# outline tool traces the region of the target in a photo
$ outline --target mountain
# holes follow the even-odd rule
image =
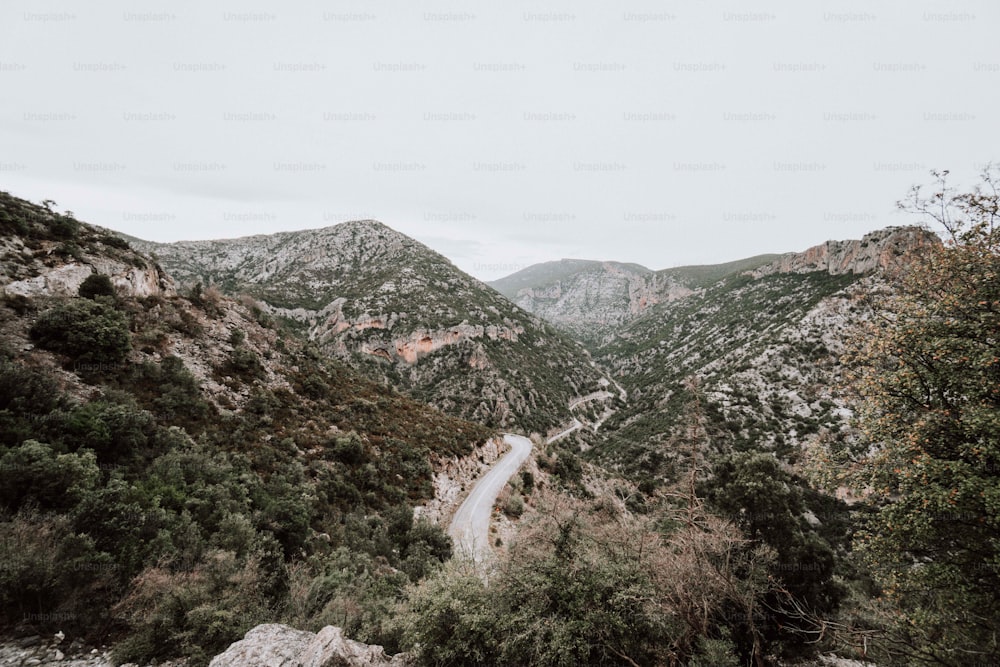
[[[417,581],[451,555],[451,542],[442,528],[414,518],[413,506],[435,496],[435,474],[467,458],[495,435],[491,428],[452,417],[364,377],[284,329],[250,300],[237,301],[210,289],[183,295],[170,275],[113,233],[0,192],[0,554],[0,624],[13,635],[72,637],[63,650],[85,652],[79,642],[116,646],[115,664],[185,656],[199,666],[259,623],[281,620],[312,626],[333,618],[355,628],[376,604],[388,609],[410,581]]]
[[[776,255],[764,255],[743,260],[717,265],[679,267],[657,271],[635,264],[568,259],[533,265],[489,284],[523,308],[549,321],[591,347],[605,341],[620,327],[638,317],[655,305],[685,297],[732,272],[756,267],[774,259]]]
[[[608,382],[577,343],[539,318],[520,309],[492,289],[457,269],[442,255],[377,221],[350,221],[326,228],[235,239],[162,244],[131,240],[134,246],[155,255],[160,263],[185,286],[214,285],[229,294],[246,294],[260,301],[263,310],[294,325],[327,352],[374,377],[454,415],[496,426],[542,432],[571,420],[570,402],[576,397],[598,393]]]
[[[736,271],[682,298],[657,304],[615,332],[613,338],[593,351],[595,357],[629,393],[629,404],[604,423],[602,441],[591,451],[594,457],[643,477],[672,479],[679,455],[673,443],[698,393],[713,442],[720,449],[772,451],[788,461],[800,460],[804,448],[817,439],[850,440],[851,407],[838,393],[842,370],[839,359],[844,347],[846,331],[862,316],[856,301],[884,288],[884,275],[904,264],[909,255],[941,240],[923,228],[887,228],[854,241],[828,242],[800,253],[788,253],[758,267]]]

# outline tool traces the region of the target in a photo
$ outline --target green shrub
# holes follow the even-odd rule
[[[53,413],[43,425],[53,444],[61,442],[64,449],[74,451],[84,448],[93,450],[101,463],[112,463],[131,460],[144,451],[155,427],[152,415],[134,405],[125,405],[101,401],[93,401],[66,411]]]
[[[265,375],[265,370],[257,355],[254,351],[242,346],[238,346],[233,348],[226,362],[223,367],[223,372],[245,379],[262,379]]]
[[[98,296],[103,296],[114,297],[116,293],[114,286],[107,275],[97,273],[93,273],[81,283],[78,289],[78,295],[84,298],[93,299]]]
[[[328,395],[329,391],[327,383],[323,378],[316,374],[311,374],[302,381],[301,388],[301,393],[307,397],[316,400],[320,400],[324,398]]]
[[[43,348],[69,357],[81,371],[100,373],[120,368],[131,348],[131,337],[127,320],[123,314],[103,302],[87,300],[70,300],[43,313],[30,329],[30,336]]]
[[[65,509],[73,507],[77,503],[98,484],[100,477],[95,455],[87,449],[77,453],[59,454],[49,445],[32,440],[28,440],[19,446],[9,449],[0,456],[0,507],[14,512],[29,504],[45,509]]]
[[[558,453],[553,470],[553,473],[562,480],[564,484],[578,483],[582,478],[582,466],[579,459],[573,453],[563,450]]]
[[[530,495],[534,488],[535,480],[533,473],[529,470],[522,470],[520,474],[523,492],[526,495]]]
[[[71,633],[92,632],[107,622],[117,571],[112,558],[106,553],[98,552],[89,536],[76,533],[66,517],[34,511],[22,511],[15,515],[0,519],[0,617],[0,624],[9,629],[19,627],[23,633],[49,634],[62,630]]]
[[[368,461],[364,446],[359,436],[355,432],[351,432],[344,436],[337,437],[331,449],[333,459],[349,465],[359,465]]]
[[[82,225],[70,215],[64,215],[56,214],[49,224],[50,231],[56,238],[65,239],[75,239],[79,233]]]
[[[511,493],[507,500],[504,502],[503,509],[504,513],[510,517],[517,518],[523,514],[525,508],[523,499],[521,495],[516,493]]]
[[[207,665],[211,657],[225,650],[229,644],[241,638],[251,627],[273,619],[274,603],[265,596],[261,584],[265,578],[258,553],[246,559],[238,559],[232,552],[211,551],[192,569],[180,571],[151,566],[133,581],[129,595],[115,608],[119,617],[130,620],[131,636],[114,649],[117,662],[136,661],[142,662],[185,655],[193,666]]]
[[[123,250],[129,250],[130,246],[126,240],[118,236],[112,235],[103,235],[98,240],[103,244],[115,248]]]
[[[47,415],[65,407],[66,403],[57,385],[52,377],[40,371],[9,361],[0,361],[0,445],[13,446],[19,445],[25,440],[31,437],[37,437],[39,422]]]
[[[180,358],[175,356],[165,356],[160,363],[146,362],[133,366],[132,371],[126,379],[135,395],[139,398],[141,404],[167,423],[197,423],[207,418],[213,411],[212,406],[202,396],[199,383]]]

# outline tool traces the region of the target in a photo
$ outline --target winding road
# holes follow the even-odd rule
[[[532,443],[526,437],[504,433],[504,440],[511,448],[476,484],[471,492],[456,512],[447,531],[454,541],[456,554],[465,554],[478,562],[492,554],[489,539],[489,528],[493,505],[505,485],[531,453]]]
[[[505,441],[511,448],[475,485],[470,493],[457,510],[448,528],[448,533],[453,539],[456,554],[462,554],[478,562],[486,559],[493,553],[490,542],[489,529],[493,506],[505,485],[531,453],[533,443],[526,437],[508,433],[503,436]],[[547,445],[583,427],[583,423],[575,417],[568,428],[546,440]],[[570,409],[588,401],[610,397],[610,392],[600,391],[578,399],[570,403]],[[626,392],[615,382],[624,400]]]

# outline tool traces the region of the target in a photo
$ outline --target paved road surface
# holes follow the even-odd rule
[[[478,561],[482,560],[491,554],[489,530],[492,508],[504,486],[530,454],[532,447],[531,441],[525,437],[512,434],[504,434],[504,440],[511,448],[476,484],[453,518],[448,531],[454,542],[456,554],[463,554],[471,557]]]
[[[549,444],[581,428],[582,428],[583,424],[579,420],[574,418],[571,426],[565,430],[553,436],[546,441],[546,444]]]

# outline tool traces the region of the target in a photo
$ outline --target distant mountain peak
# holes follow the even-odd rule
[[[577,338],[590,344],[597,344],[605,340],[616,330],[657,304],[684,297],[730,273],[758,266],[776,256],[769,255],[718,265],[683,267],[654,271],[640,264],[609,261],[565,259],[537,264],[489,284],[520,306],[563,328]]]

